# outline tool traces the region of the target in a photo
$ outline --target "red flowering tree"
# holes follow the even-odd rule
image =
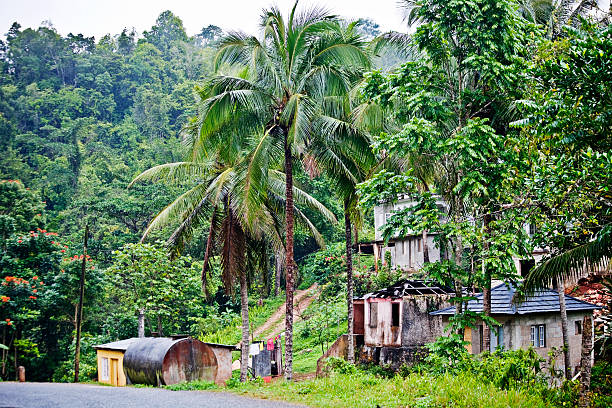
[[[0,326],[2,329],[1,338],[1,342],[5,347],[2,348],[1,362],[1,376],[6,379],[7,371],[7,361],[10,349],[14,344],[18,337],[18,327],[25,322],[36,319],[39,314],[38,298],[40,293],[44,291],[44,282],[35,275],[29,280],[22,278],[9,275],[4,277],[0,285]]]

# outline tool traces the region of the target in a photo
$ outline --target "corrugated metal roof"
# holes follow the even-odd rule
[[[524,314],[548,312],[558,312],[560,308],[558,291],[549,289],[537,292],[534,296],[527,298],[524,302],[519,305],[512,304],[512,298],[514,295],[515,289],[513,285],[503,283],[491,289],[491,314],[511,315],[518,314],[520,315]],[[566,311],[594,310],[601,308],[593,304],[565,295]],[[476,312],[483,312],[482,293],[475,295],[476,299],[468,301],[468,310]],[[451,315],[455,313],[455,306],[429,313],[433,315]]]
[[[128,346],[137,341],[142,339],[136,338],[128,338],[130,339],[126,339],[99,345],[94,345],[93,348],[96,349],[103,349],[112,350],[125,351],[128,347]]]
[[[424,295],[441,295],[452,294],[455,292],[450,288],[441,286],[433,282],[429,282],[424,280],[410,280],[406,279],[386,288],[364,295],[362,299],[375,298],[390,298],[394,299],[401,298],[405,296]]]

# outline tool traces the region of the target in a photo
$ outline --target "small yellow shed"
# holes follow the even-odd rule
[[[109,384],[115,386],[126,386],[126,378],[123,367],[123,360],[125,352],[130,344],[138,340],[138,338],[131,338],[114,342],[93,346],[97,351],[98,382]]]

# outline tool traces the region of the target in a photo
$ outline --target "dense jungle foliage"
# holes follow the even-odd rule
[[[179,17],[167,10],[142,34],[126,30],[97,39],[80,34],[63,36],[47,23],[35,29],[12,24],[0,46],[0,379],[14,379],[19,365],[26,366],[28,380],[73,381],[80,274],[85,273],[80,379],[95,379],[97,366],[93,345],[136,336],[186,333],[206,341],[247,346],[249,339],[297,289],[310,304],[291,317],[285,336],[288,376],[314,371],[317,360],[352,321],[352,298],[395,283],[409,272],[455,288],[458,311],[447,334],[428,346],[430,354],[422,363],[392,374],[379,367],[361,368],[342,360],[330,360],[327,379],[262,387],[258,380],[245,387],[236,376],[227,386],[256,395],[287,399],[321,406],[344,406],[356,390],[375,389],[362,403],[429,406],[476,399],[475,406],[559,406],[589,402],[603,407],[610,402],[611,304],[597,312],[595,356],[591,390],[559,372],[544,373],[545,362],[530,350],[502,351],[473,356],[466,352],[463,331],[482,320],[485,349],[495,322],[485,304],[483,313],[470,313],[463,290],[490,296],[492,278],[521,283],[517,296],[585,277],[591,270],[608,268],[612,241],[612,102],[612,31],[609,10],[595,20],[584,2],[516,2],[512,0],[407,0],[400,3],[413,34],[382,33],[372,20],[346,21],[316,9],[286,16],[274,7],[262,14],[262,39],[209,26],[190,38]],[[374,240],[372,210],[383,201],[391,203],[408,193],[417,204],[385,216],[384,238],[433,235],[442,259],[430,262],[426,243],[420,271],[392,268],[390,251],[378,259],[355,251],[356,243]],[[514,260],[531,258],[535,247],[548,247],[549,253],[522,281]],[[283,316],[258,336],[278,335]],[[176,389],[211,389],[211,383],[183,385]],[[397,393],[408,386],[414,394]],[[435,205],[441,197],[449,207]]]
[[[214,329],[199,321],[222,311],[237,311],[237,299],[223,293],[216,264],[216,278],[208,281],[210,300],[203,297],[200,281],[202,261],[208,225],[198,229],[180,258],[169,260],[163,245],[173,226],[157,232],[143,245],[138,243],[150,220],[171,201],[181,188],[158,183],[143,183],[127,188],[135,176],[154,165],[181,160],[186,152],[179,133],[196,111],[197,89],[211,77],[214,48],[222,32],[217,26],[204,27],[198,35],[188,37],[179,18],[168,11],[161,14],[153,26],[141,35],[127,30],[98,39],[71,34],[62,38],[51,25],[22,29],[18,23],[12,24],[0,46],[0,149],[0,235],[2,239],[2,343],[16,347],[18,364],[28,366],[28,377],[33,380],[70,380],[74,347],[75,314],[84,226],[89,224],[88,262],[84,326],[88,353],[86,377],[95,376],[95,361],[91,345],[137,335],[136,310],[146,302],[148,332],[200,334]],[[312,179],[297,168],[299,184],[340,217],[343,209],[331,195],[328,178]],[[296,233],[296,259],[300,259],[318,247],[307,230],[297,228]],[[305,209],[328,242],[340,240],[341,229]],[[254,296],[270,294],[274,284],[271,270],[253,279]],[[15,372],[15,359],[11,353],[3,351],[2,378],[11,378]],[[139,258],[137,267],[128,260]]]

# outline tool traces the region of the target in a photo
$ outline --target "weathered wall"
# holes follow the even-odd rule
[[[348,334],[343,334],[337,338],[337,339],[317,361],[316,377],[319,377],[325,373],[326,369],[326,362],[329,357],[333,357],[342,358],[346,360],[348,355]]]
[[[394,240],[394,247],[385,247],[382,251],[382,257],[384,261],[384,253],[387,251],[391,251],[392,265],[404,269],[408,269],[417,270],[421,269],[424,264],[424,254],[421,236],[412,236],[399,240]],[[436,247],[436,243],[434,241],[434,236],[430,234],[427,238],[430,262],[435,262],[441,259],[440,249]]]
[[[384,261],[385,252],[390,251],[393,265],[405,269],[411,269],[418,270],[424,265],[423,254],[423,248],[422,241],[419,250],[419,243],[422,234],[410,235],[399,240],[394,237],[391,241],[395,243],[394,247],[382,247],[380,256]],[[383,241],[382,228],[386,222],[388,216],[394,212],[418,204],[411,197],[407,196],[401,198],[395,203],[386,203],[374,206],[375,241]],[[428,244],[430,260],[432,263],[441,259],[440,249],[436,247],[433,235],[428,235]],[[439,198],[436,201],[437,206],[442,209],[448,206]],[[441,221],[445,222],[444,216]]]
[[[520,316],[514,319],[514,324],[513,349],[520,348],[528,348],[531,344],[531,325],[546,324],[546,347],[542,348],[538,347],[533,349],[542,357],[548,360],[548,352],[553,347],[560,349],[563,343],[562,338],[561,320],[558,313],[543,313],[545,314],[528,315]],[[576,321],[582,322],[583,317],[588,313],[582,312],[568,312],[568,339],[572,372],[580,365],[581,343],[582,335],[576,333]],[[556,360],[556,369],[563,369],[563,357],[559,356]]]
[[[441,316],[433,316],[428,313],[450,306],[448,295],[428,295],[426,296],[416,296],[404,297],[402,304],[401,325],[401,345],[405,347],[421,346],[427,343],[435,341],[439,336],[443,335],[444,324]]]
[[[359,356],[359,360],[361,363],[381,365],[396,371],[403,365],[411,366],[423,360],[427,356],[428,351],[424,346],[404,347],[378,347],[365,345],[361,350]]]
[[[364,341],[366,345],[375,346],[401,346],[401,338],[400,334],[401,330],[402,302],[398,299],[393,300],[389,299],[366,299],[364,303],[364,317],[365,325]],[[392,303],[400,303],[400,325],[392,328]],[[370,325],[370,303],[377,303],[377,322],[375,326]]]

